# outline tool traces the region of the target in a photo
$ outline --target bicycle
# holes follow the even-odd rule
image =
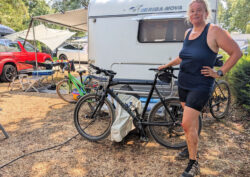
[[[214,118],[218,120],[225,118],[225,117],[228,113],[230,107],[231,99],[231,94],[229,84],[224,80],[215,81],[212,93],[207,103],[202,111],[202,115],[204,113],[209,111]],[[222,56],[218,56],[216,59],[215,67],[219,67],[223,65],[223,61],[219,60],[223,57]]]
[[[168,68],[163,71],[158,71],[158,69],[149,69],[156,72],[153,82],[137,82],[113,80],[116,73],[114,71],[102,69],[93,65],[89,65],[99,73],[102,73],[108,77],[106,87],[100,87],[101,92],[97,92],[94,94],[88,94],[82,97],[77,103],[74,113],[74,123],[77,130],[81,136],[91,141],[97,141],[106,138],[110,133],[111,126],[114,120],[115,115],[114,110],[114,106],[107,97],[109,96],[115,100],[133,119],[133,123],[139,132],[142,140],[148,141],[148,138],[146,134],[146,127],[148,127],[150,133],[157,143],[169,148],[182,148],[186,146],[185,136],[181,125],[182,117],[182,108],[179,102],[179,99],[175,97],[166,99],[163,98],[156,87],[158,77],[163,73],[167,73],[171,77],[175,77],[173,74],[174,68]],[[141,114],[137,110],[134,106],[123,103],[110,87],[119,84],[127,84],[148,85],[152,86],[147,98],[146,103]],[[147,118],[145,116],[149,103],[154,91],[155,91],[161,101],[155,105]],[[199,135],[201,130],[202,124],[201,117],[199,117]]]
[[[82,76],[85,72],[86,74],[86,70],[77,71],[80,77],[80,80],[79,80],[71,74],[71,71],[75,71],[74,61],[70,61],[66,63],[65,63],[64,67],[61,69],[69,71],[67,76],[65,76],[65,79],[59,82],[56,87],[56,91],[59,97],[63,100],[69,103],[76,103],[78,99],[86,94],[91,92],[91,89],[96,87],[97,85],[97,83],[92,83],[92,78],[89,74],[87,77],[86,76],[83,82]],[[78,95],[77,98],[74,98],[73,94]]]
[[[218,120],[225,118],[229,111],[231,100],[231,94],[229,86],[227,82],[223,80],[218,80],[220,81],[215,81],[215,85],[214,86],[213,91],[209,99],[207,104],[205,106],[202,111],[202,114],[208,112],[208,108],[213,118],[214,118]]]

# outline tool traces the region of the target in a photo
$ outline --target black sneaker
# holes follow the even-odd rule
[[[189,154],[187,146],[186,148],[182,149],[184,150],[179,153],[178,154],[175,158],[178,160],[184,160],[189,158]]]
[[[189,154],[187,146],[186,148],[182,149],[184,150],[179,153],[178,154],[175,158],[177,160],[185,160],[189,158]],[[198,151],[197,153],[197,159],[199,156]]]
[[[184,171],[180,177],[194,177],[200,174],[200,167],[198,163],[198,161],[197,161],[191,165],[189,161],[189,163],[187,169],[189,169],[188,171]]]

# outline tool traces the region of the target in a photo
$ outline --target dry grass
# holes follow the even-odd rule
[[[135,176],[133,177],[146,176],[150,177],[155,176],[179,176],[185,167],[188,161],[178,161],[174,158],[178,151],[165,148],[159,145],[152,140],[148,143],[140,142],[137,136],[129,136],[124,143],[113,143],[108,138],[97,143],[87,141],[78,135],[78,136],[63,146],[53,149],[33,154],[20,159],[0,170],[0,176],[6,177],[53,176],[115,176]],[[59,144],[69,139],[77,133],[73,123],[73,117],[74,105],[67,104],[58,98],[56,94],[34,93],[25,93],[21,91],[15,91],[9,92],[7,88],[8,83],[0,83],[0,106],[3,110],[0,113],[0,121],[10,136],[10,139],[5,139],[0,131],[0,166],[24,154]],[[242,116],[247,116],[234,109],[226,120],[219,122],[209,116],[205,118],[203,129],[200,140],[200,154],[201,176],[206,177],[219,176],[246,177],[250,177],[250,156],[249,121],[242,121]]]

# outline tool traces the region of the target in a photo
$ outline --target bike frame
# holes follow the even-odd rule
[[[70,88],[71,91],[72,89],[72,84],[75,86],[78,91],[81,97],[82,96],[83,96],[87,93],[85,89],[85,85],[83,84],[89,77],[87,76],[84,81],[83,83],[72,75],[70,72],[68,75],[68,84]]]
[[[113,77],[110,77],[106,88],[103,93],[99,103],[98,104],[95,110],[92,114],[91,117],[95,117],[94,116],[99,110],[102,106],[104,103],[105,98],[109,95],[118,102],[125,111],[129,113],[130,116],[138,122],[139,126],[143,125],[144,126],[150,125],[161,126],[168,126],[173,124],[174,123],[162,122],[152,123],[145,121],[145,117],[146,111],[148,107],[150,100],[152,97],[154,91],[156,91],[156,92],[164,106],[171,118],[173,122],[175,122],[175,118],[174,117],[170,111],[165,103],[164,99],[160,94],[160,93],[156,87],[157,80],[158,76],[158,72],[157,74],[156,72],[154,81],[151,83],[141,83],[118,81],[112,81]],[[110,87],[115,85],[119,85],[120,84],[124,84],[143,85],[152,85],[151,89],[148,95],[146,103],[143,109],[142,115],[139,115],[139,117],[135,114],[134,113],[129,106],[121,101],[120,99],[113,91]]]
[[[90,76],[87,76],[84,80],[83,82],[82,80],[82,76],[80,73],[80,80],[79,80],[71,74],[71,68],[75,68],[74,65],[74,64],[72,61],[71,63],[67,63],[68,67],[69,67],[68,72],[68,76],[65,78],[68,80],[68,84],[70,88],[71,91],[72,89],[72,84],[74,85],[78,92],[80,96],[84,96],[87,93],[85,89],[85,84],[82,84],[86,82],[86,80],[90,78]]]

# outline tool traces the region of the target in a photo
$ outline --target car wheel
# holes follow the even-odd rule
[[[59,59],[62,60],[68,60],[67,56],[63,54],[59,56]]]
[[[45,63],[51,63],[52,62],[51,59],[47,58],[45,59]]]
[[[8,64],[6,65],[4,65],[3,71],[1,76],[1,80],[5,82],[10,82],[14,79],[13,78],[17,76],[17,68],[16,70],[15,66]]]

